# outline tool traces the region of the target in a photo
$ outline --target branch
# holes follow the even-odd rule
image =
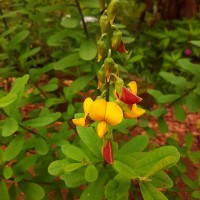
[[[84,31],[87,39],[89,38],[89,36],[86,23],[84,19],[84,18],[81,7],[80,6],[79,0],[75,0],[76,5],[80,15],[81,15],[81,20],[83,24]]]

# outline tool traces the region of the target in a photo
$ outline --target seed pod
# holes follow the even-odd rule
[[[106,78],[108,82],[110,79],[111,74],[116,64],[112,58],[111,57],[107,57],[104,61],[104,65],[106,70]]]
[[[100,12],[104,10],[105,8],[105,0],[99,0],[99,4]]]
[[[106,66],[102,65],[97,74],[98,82],[98,88],[99,90],[102,86],[102,85],[105,81],[106,76],[105,67]]]
[[[117,49],[121,42],[122,34],[122,32],[118,30],[114,31],[113,35],[111,41],[112,39],[112,47],[113,49]]]
[[[99,23],[100,21],[101,34],[107,33],[106,32],[108,25],[107,13],[105,10],[104,12],[100,18]]]
[[[97,49],[98,55],[97,62],[101,61],[103,57],[104,58],[105,58],[107,53],[107,47],[105,42],[101,37],[97,42]]]
[[[117,76],[115,83],[115,88],[117,95],[118,93],[119,98],[121,98],[122,94],[122,90],[124,83],[123,79],[122,79],[118,77]]]
[[[107,10],[108,22],[109,20],[112,25],[113,23],[113,22],[117,13],[119,6],[119,0],[112,0],[108,6]]]

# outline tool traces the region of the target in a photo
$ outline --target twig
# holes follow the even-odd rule
[[[89,38],[89,36],[86,23],[84,19],[84,18],[81,7],[80,6],[79,0],[75,0],[77,8],[81,16],[81,20],[83,24],[84,31],[87,39]]]

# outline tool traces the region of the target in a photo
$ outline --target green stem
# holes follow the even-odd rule
[[[110,22],[108,22],[107,33],[107,41],[108,53],[108,57],[111,57],[112,40],[111,41],[112,35],[112,30]],[[106,92],[107,90],[106,95],[106,101],[109,101],[110,87],[110,81],[107,81],[107,77],[106,79]]]
[[[83,24],[84,31],[87,39],[89,38],[89,36],[86,23],[84,19],[83,13],[81,8],[80,5],[79,0],[75,0],[76,5],[80,15],[81,15],[81,20]]]

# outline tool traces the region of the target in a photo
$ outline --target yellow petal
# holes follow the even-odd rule
[[[89,114],[92,120],[93,119],[95,121],[103,121],[105,117],[107,103],[106,100],[102,99],[97,99],[99,100],[95,100],[91,105],[89,110]]]
[[[124,113],[124,117],[127,118],[135,118],[139,117],[145,113],[145,110],[137,107],[136,105],[133,105],[131,111],[125,112]]]
[[[81,118],[75,119],[72,119],[72,122],[76,125],[81,126],[85,126],[85,117]]]
[[[85,116],[86,117],[88,115],[90,107],[93,102],[94,101],[90,98],[86,98],[83,105]]]
[[[97,132],[99,137],[101,138],[106,134],[108,130],[108,126],[106,122],[104,121],[102,121],[98,123],[97,128]]]
[[[128,85],[128,86],[130,89],[132,93],[136,95],[137,93],[137,83],[135,81],[131,81]]]
[[[107,107],[106,111],[105,120],[108,124],[115,125],[119,124],[119,122],[120,124],[123,118],[123,113],[121,107],[114,102],[107,102]]]

